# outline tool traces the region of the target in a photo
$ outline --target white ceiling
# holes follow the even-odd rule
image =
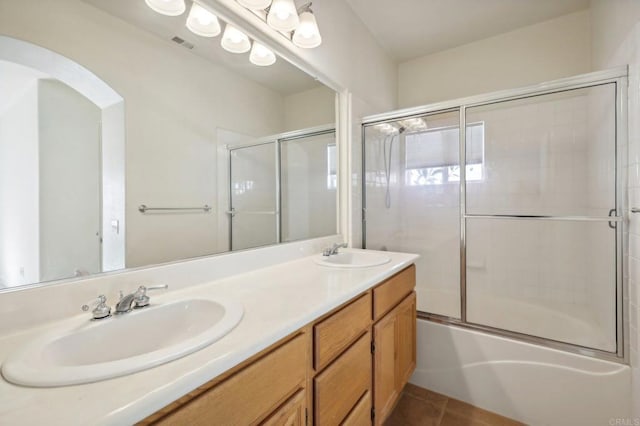
[[[370,31],[384,50],[397,61],[401,62],[503,33],[522,27],[588,8],[590,0],[391,0],[346,0]]]

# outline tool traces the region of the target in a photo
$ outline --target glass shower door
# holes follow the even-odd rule
[[[595,86],[466,108],[466,123],[482,123],[484,135],[483,175],[481,179],[466,178],[466,282],[467,322],[610,352],[616,352],[616,334],[617,224],[607,218],[616,212],[616,85],[611,83]],[[472,135],[467,133],[467,164],[474,149]]]
[[[230,232],[231,250],[237,250],[279,243],[279,225],[277,167],[277,149],[275,141],[263,144],[233,149],[230,152],[230,209],[229,213],[231,220]]]
[[[364,126],[365,138],[365,211],[364,248],[416,253],[422,255],[417,261],[417,310],[460,319],[460,218],[459,111],[456,110],[373,125]]]
[[[336,171],[336,135],[334,130],[328,132],[282,140],[280,141],[281,161],[281,179],[282,241],[286,242],[335,234],[337,232],[336,201],[337,178]]]

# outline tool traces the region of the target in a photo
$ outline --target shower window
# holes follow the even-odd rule
[[[459,127],[444,127],[408,134],[406,138],[405,165],[405,184],[409,186],[438,185],[460,181],[460,170],[457,145],[459,141]],[[479,123],[467,124],[467,136],[470,142],[467,155],[466,176],[466,181],[477,181],[483,179],[484,123]]]

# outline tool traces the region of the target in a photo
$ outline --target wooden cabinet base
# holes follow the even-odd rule
[[[373,423],[381,425],[390,413],[416,365],[416,322],[415,265],[407,268],[308,325],[226,373],[193,391],[144,420],[139,424],[174,425],[253,425],[282,426],[328,425],[363,426],[372,424],[372,412],[376,413]]]

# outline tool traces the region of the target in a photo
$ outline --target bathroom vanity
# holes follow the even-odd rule
[[[393,408],[402,388],[415,368],[415,254],[365,251],[389,256],[389,263],[368,267],[330,267],[317,264],[319,253],[314,246],[312,255],[301,252],[303,244],[296,244],[215,257],[160,268],[147,278],[149,284],[159,283],[163,275],[170,291],[152,296],[150,310],[183,300],[223,297],[243,305],[244,315],[236,327],[221,339],[198,351],[170,362],[120,377],[70,386],[40,388],[15,385],[3,379],[0,383],[0,418],[9,424],[110,424],[301,424],[381,424]],[[89,323],[91,315],[83,313],[52,323],[33,322],[29,327],[0,335],[0,361],[7,359],[14,351],[67,322],[80,319]],[[137,278],[127,272],[122,278],[106,276],[91,284],[91,293],[101,288],[108,296]],[[176,278],[222,269],[233,265],[234,273],[184,287]],[[130,335],[123,335],[123,342],[138,335],[132,329]],[[362,250],[344,250],[356,258]],[[52,288],[40,289],[43,299]],[[38,406],[48,406],[48,410],[32,410]],[[22,292],[5,297],[22,297]],[[105,320],[126,321],[126,317]],[[82,296],[73,294],[74,302]],[[191,271],[184,275],[177,270]]]
[[[352,425],[381,424],[390,413],[416,365],[416,319],[415,266],[412,265],[308,325],[300,329],[226,373],[204,385],[144,420],[141,424],[188,424],[192,425],[227,424],[232,418],[234,424],[305,425],[313,418],[313,425]]]

